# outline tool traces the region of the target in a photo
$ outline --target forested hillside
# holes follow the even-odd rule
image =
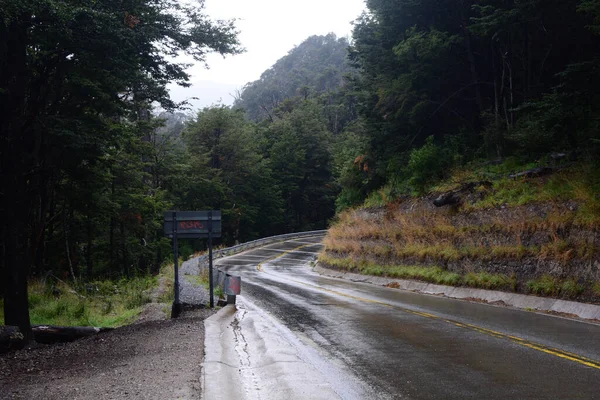
[[[327,99],[328,103],[340,103],[332,98],[343,84],[345,75],[351,70],[347,56],[347,50],[350,42],[345,38],[337,38],[333,33],[325,36],[314,36],[310,37],[279,60],[270,68],[262,74],[259,80],[247,84],[235,102],[234,107],[245,109],[249,119],[256,121],[267,119],[272,121],[275,117],[274,112],[285,100],[299,96],[305,98],[319,96]]]
[[[422,192],[433,182],[447,175],[450,169],[477,159],[500,159],[516,155],[524,161],[534,161],[554,151],[569,152],[593,157],[598,149],[599,69],[598,22],[600,2],[575,0],[559,1],[431,1],[369,0],[368,11],[357,20],[349,56],[360,73],[353,83],[364,128],[363,135],[367,142],[356,162],[363,166],[345,174],[341,205],[357,204],[372,190],[385,185],[389,196],[412,191]]]
[[[2,287],[6,322],[27,329],[27,279],[62,279],[80,282],[93,279],[130,277],[156,273],[171,250],[161,231],[163,212],[168,209],[222,209],[225,245],[279,233],[326,228],[337,211],[360,205],[382,205],[403,198],[495,178],[556,160],[577,171],[586,190],[569,189],[568,193],[594,200],[599,188],[595,178],[600,140],[600,0],[367,0],[367,11],[355,21],[352,41],[330,35],[309,37],[243,90],[233,107],[217,106],[184,115],[169,98],[166,83],[189,84],[185,67],[168,58],[184,51],[202,62],[209,51],[232,55],[241,51],[233,22],[209,20],[200,7],[186,6],[175,0],[127,2],[85,2],[69,0],[5,0],[0,8],[0,190]],[[181,242],[184,257],[205,246],[203,242]],[[504,181],[495,188],[505,194],[521,190]],[[490,176],[485,166],[497,166],[498,175]],[[535,201],[534,195],[518,200],[524,203]]]

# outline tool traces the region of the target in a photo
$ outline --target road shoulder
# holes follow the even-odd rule
[[[203,398],[212,400],[223,399],[317,399],[362,398],[359,396],[348,396],[344,391],[353,390],[352,385],[346,384],[342,378],[344,373],[336,374],[341,382],[331,382],[324,378],[323,369],[336,369],[317,354],[315,349],[305,345],[290,331],[278,323],[275,319],[246,301],[238,302],[238,306],[228,305],[215,315],[205,321],[205,357],[202,380]]]
[[[200,397],[201,362],[203,358],[204,320],[213,310],[197,310],[185,314],[179,319],[149,321],[120,328],[71,343],[45,346],[5,354],[0,357],[0,399],[94,399],[106,398],[115,399],[191,399]]]
[[[546,298],[521,294],[472,288],[448,286],[416,281],[364,275],[325,268],[317,264],[312,270],[318,274],[330,277],[344,279],[356,282],[361,282],[390,287],[408,291],[457,299],[479,302],[493,305],[514,307],[520,309],[582,319],[600,323],[600,306],[596,305],[550,298]]]

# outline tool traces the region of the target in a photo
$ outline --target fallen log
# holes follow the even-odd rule
[[[550,167],[537,167],[539,168],[535,168],[525,171],[509,175],[509,177],[513,179],[522,178],[531,178],[544,176],[549,175],[555,172],[555,169]]]
[[[70,342],[82,338],[94,335],[104,331],[112,330],[112,328],[82,327],[71,327],[49,326],[35,326],[32,328],[35,341],[39,343],[48,344],[66,342]]]
[[[12,326],[0,326],[0,354],[8,352],[8,351],[22,349],[26,343],[23,336],[20,331],[18,327]]]
[[[447,192],[440,195],[433,202],[434,206],[441,207],[449,205],[451,206],[459,204],[463,202],[464,198],[474,192],[475,188],[482,186],[488,188],[492,186],[491,182],[487,181],[481,181],[479,182],[472,182],[465,184],[457,190]]]

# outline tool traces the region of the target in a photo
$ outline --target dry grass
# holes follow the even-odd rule
[[[433,210],[424,206],[424,200],[412,209],[401,208],[398,204],[389,206],[384,218],[371,216],[364,211],[351,210],[341,214],[336,224],[331,228],[325,241],[326,250],[334,253],[350,255],[354,257],[412,259],[442,261],[457,261],[465,258],[486,261],[497,259],[521,260],[528,257],[546,261],[553,260],[565,264],[575,259],[591,260],[599,254],[594,243],[586,239],[576,239],[567,237],[573,229],[583,229],[576,224],[578,214],[560,205],[545,208],[541,215],[537,215],[535,210],[520,208],[513,209],[506,213],[496,214],[489,219],[489,223],[457,226],[453,215],[445,210]],[[540,232],[534,245],[525,243],[524,239]]]

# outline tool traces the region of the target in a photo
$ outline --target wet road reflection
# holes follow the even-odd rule
[[[321,247],[320,238],[305,239],[272,245],[220,260],[218,264],[243,277],[242,296],[280,321],[301,340],[318,350],[321,356],[341,364],[359,379],[374,387],[381,398],[450,399],[537,399],[548,398],[589,399],[600,398],[600,326],[571,320],[510,309],[407,292],[320,276],[312,271],[311,264]]]

